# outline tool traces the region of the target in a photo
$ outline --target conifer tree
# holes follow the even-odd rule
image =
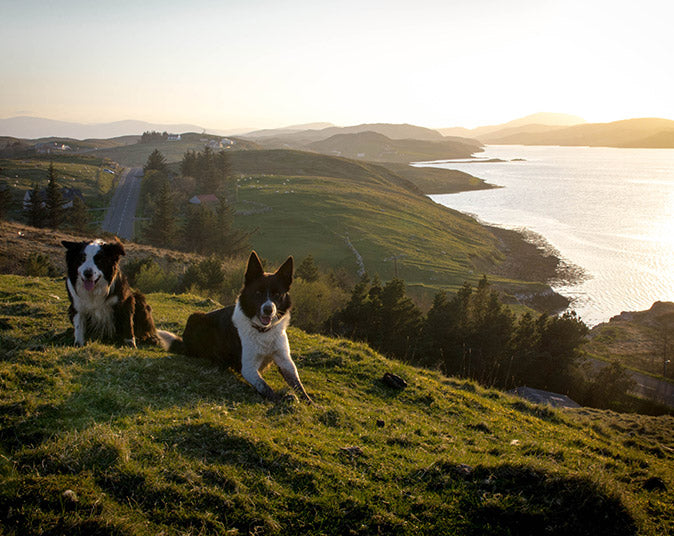
[[[197,164],[197,156],[196,152],[192,150],[188,150],[184,155],[181,164],[181,174],[184,176],[195,177],[198,171]]]
[[[167,173],[166,159],[158,149],[155,149],[149,156],[143,169],[145,173],[150,170],[155,170],[163,173]]]
[[[312,255],[310,254],[300,263],[296,270],[296,276],[308,282],[316,282],[319,278],[319,271],[317,266]]]
[[[188,207],[187,215],[183,229],[183,241],[187,250],[199,253],[208,253],[212,251],[213,243],[213,231],[214,217],[212,212],[201,205],[197,205]]]
[[[0,183],[0,220],[4,220],[7,216],[12,204],[12,196],[10,187],[5,183]]]
[[[216,209],[215,218],[215,232],[214,251],[221,254],[230,255],[236,255],[248,249],[249,249],[248,238],[256,231],[248,232],[237,229],[233,226],[234,219],[234,215],[232,210],[224,195],[221,195]]]
[[[149,222],[145,230],[145,238],[152,244],[161,247],[170,247],[175,243],[176,235],[176,212],[175,205],[168,181],[164,181],[161,185],[156,196],[152,201],[152,214]]]
[[[45,209],[40,195],[40,191],[37,184],[35,182],[32,189],[29,193],[26,209],[28,224],[34,227],[42,227],[44,224],[46,214],[45,213]]]
[[[48,181],[46,191],[45,203],[46,209],[46,225],[53,229],[58,229],[62,221],[63,213],[63,200],[61,192],[57,182],[53,162],[51,162],[48,171]]]
[[[69,212],[69,221],[71,226],[76,230],[80,232],[84,232],[87,229],[89,221],[89,217],[86,205],[82,198],[76,195],[73,200],[73,205]]]

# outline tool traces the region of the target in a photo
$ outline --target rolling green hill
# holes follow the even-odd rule
[[[459,158],[466,158],[482,150],[480,142],[464,138],[455,138],[443,139],[439,141],[411,139],[394,140],[376,132],[363,132],[350,134],[338,134],[326,139],[308,144],[304,148],[308,150],[326,154],[333,154],[345,157],[380,162],[406,162]]]
[[[632,119],[606,123],[582,124],[545,132],[523,132],[515,134],[493,132],[479,138],[483,142],[493,144],[551,145],[572,146],[596,146],[630,148],[674,148],[674,121],[655,118],[646,118],[642,119]]]
[[[290,330],[290,342],[303,382],[316,404],[308,407],[289,395],[276,404],[263,401],[238,375],[151,347],[135,350],[94,343],[81,348],[72,347],[64,281],[0,275],[0,532],[13,536],[28,534],[184,535],[285,534],[573,535],[658,536],[673,532],[674,508],[669,491],[674,484],[674,418],[647,417],[581,409],[561,411],[533,405],[503,393],[385,359],[364,345]],[[190,311],[211,309],[214,305],[195,296],[152,294],[147,297],[161,329],[181,329]],[[388,388],[380,380],[387,371],[403,377],[409,386],[402,390]],[[285,390],[280,375],[272,369],[265,376],[276,390]]]
[[[280,262],[290,254],[302,259],[311,253],[318,263],[355,274],[363,268],[371,275],[378,274],[385,281],[397,274],[411,287],[417,296],[430,296],[440,288],[454,291],[465,281],[477,282],[484,272],[506,292],[536,293],[545,290],[544,278],[527,283],[513,271],[504,268],[514,259],[512,248],[491,230],[467,216],[438,205],[420,193],[413,180],[407,180],[382,165],[295,151],[272,150],[230,152],[234,172],[239,173],[236,225],[247,230],[257,230],[251,239],[252,246],[266,257]]]
[[[661,377],[665,371],[671,382],[674,377],[672,366],[666,362],[671,356],[671,333],[674,326],[674,302],[655,302],[649,310],[624,312],[603,323],[594,326],[590,333],[590,338],[585,348],[588,354],[606,361],[617,360],[625,367]]]
[[[149,155],[156,149],[160,151],[168,163],[180,162],[187,151],[203,151],[208,140],[221,140],[223,136],[215,136],[207,134],[187,133],[181,135],[181,141],[163,141],[147,143],[131,143],[127,145],[109,148],[97,149],[96,154],[100,157],[109,158],[127,167],[142,167],[146,162]],[[235,141],[234,147],[239,150],[245,150],[259,148],[254,142],[233,138],[228,138]]]

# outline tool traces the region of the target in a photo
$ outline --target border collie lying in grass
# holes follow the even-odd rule
[[[293,268],[293,258],[289,257],[275,273],[265,273],[257,254],[253,251],[250,256],[244,279],[244,285],[235,304],[209,313],[194,312],[188,319],[182,338],[166,332],[159,332],[160,337],[170,351],[201,358],[205,358],[238,371],[261,395],[276,400],[277,396],[259,373],[274,361],[285,380],[305,401],[312,402],[302,384],[291,356],[286,330],[289,324],[291,300],[288,293],[292,282]]]
[[[119,258],[125,254],[124,247],[116,238],[114,242],[107,243],[100,240],[80,242],[61,241],[66,250],[67,277],[66,285],[70,301],[69,316],[74,328],[75,344],[81,346],[88,340],[112,341],[131,346],[136,348],[136,341],[160,343],[151,313],[151,308],[147,303],[143,294],[132,290],[119,266]]]

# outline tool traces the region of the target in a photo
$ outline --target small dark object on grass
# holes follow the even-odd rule
[[[651,492],[654,491],[667,491],[667,487],[664,481],[659,477],[651,477],[645,481],[642,487],[647,491]]]
[[[402,378],[394,374],[388,372],[383,375],[381,380],[386,386],[397,389],[403,389],[407,387],[407,382]]]
[[[352,456],[352,457],[359,456],[363,455],[364,453],[362,449],[358,446],[351,446],[347,447],[340,447],[340,450]]]
[[[385,426],[385,421],[381,419],[378,419],[376,422],[377,427],[381,427],[380,428]]]

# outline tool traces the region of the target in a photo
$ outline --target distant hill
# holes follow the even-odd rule
[[[439,132],[445,136],[480,137],[490,133],[507,129],[518,129],[522,127],[534,126],[539,130],[548,130],[544,127],[556,127],[567,126],[585,123],[586,121],[582,117],[567,114],[555,113],[536,113],[501,124],[484,126],[471,129],[460,127],[446,128],[438,129]]]
[[[442,139],[435,141],[416,139],[392,139],[382,134],[370,131],[366,132],[338,134],[324,140],[308,144],[305,148],[312,151],[363,160],[383,162],[404,162],[460,158],[468,157],[481,150],[481,144],[475,140],[462,138]]]
[[[89,124],[74,122],[60,121],[43,118],[24,116],[11,117],[13,118],[0,119],[0,136],[10,136],[18,138],[33,139],[48,137],[62,137],[80,140],[92,138],[111,138],[129,135],[140,135],[146,131],[154,131],[175,133],[196,132],[204,132],[204,128],[200,126],[191,124],[161,124],[132,120],[126,120],[113,122]],[[209,130],[211,134],[228,135],[242,131],[219,131]]]
[[[221,137],[205,134],[188,133],[182,135],[179,141],[170,141],[164,140],[145,143],[138,143],[132,140],[128,144],[121,146],[102,146],[96,150],[97,156],[111,159],[125,166],[132,167],[143,166],[152,151],[159,150],[166,159],[167,163],[180,162],[187,150],[202,151],[207,143],[212,140],[217,142]],[[234,143],[230,150],[246,150],[260,148],[257,144],[248,140],[244,140],[234,137],[229,137]]]
[[[618,315],[611,318],[609,322],[599,324],[592,329],[586,349],[589,355],[608,361],[617,360],[626,367],[652,374],[663,375],[663,346],[671,344],[669,340],[674,322],[674,302],[654,302],[650,309],[645,311],[625,311]],[[669,380],[674,382],[673,367],[667,367]]]
[[[376,124],[365,124],[343,127],[330,127],[317,130],[310,129],[292,132],[286,132],[270,130],[268,136],[252,136],[248,134],[241,137],[246,138],[251,137],[268,148],[290,148],[301,149],[311,143],[321,141],[340,134],[356,134],[366,132],[373,132],[395,140],[410,139],[432,141],[439,141],[444,138],[439,132],[435,130],[408,124],[396,124],[378,123]]]
[[[545,131],[528,131],[510,132],[506,130],[479,136],[480,141],[492,144],[551,145],[572,146],[594,146],[636,148],[674,148],[674,121],[665,119],[653,118],[623,120],[607,123],[595,123],[578,125]]]
[[[251,132],[242,133],[241,135],[246,138],[272,137],[292,134],[308,130],[321,130],[335,126],[331,123],[323,122],[318,122],[316,123],[311,123],[299,125],[294,125],[281,128],[256,130]]]

